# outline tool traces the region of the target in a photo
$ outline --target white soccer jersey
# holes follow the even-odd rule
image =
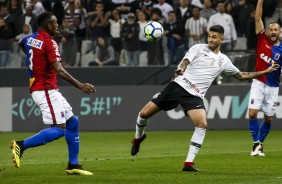
[[[173,80],[176,82],[191,94],[199,97],[204,98],[206,92],[212,83],[219,73],[223,72],[228,75],[232,75],[240,71],[238,68],[234,66],[228,57],[220,52],[217,54],[214,53],[209,49],[207,44],[197,44],[190,48],[188,52],[185,55],[183,59],[188,59],[190,63],[185,70],[183,75],[177,77]]]

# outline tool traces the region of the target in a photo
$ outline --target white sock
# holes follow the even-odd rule
[[[185,162],[193,162],[196,156],[200,149],[204,139],[206,131],[206,129],[202,128],[195,127],[195,130],[190,142],[190,146],[187,157]]]
[[[135,138],[139,139],[144,133],[145,127],[146,127],[148,123],[148,119],[144,119],[139,116],[141,115],[138,115],[136,126],[136,129]]]

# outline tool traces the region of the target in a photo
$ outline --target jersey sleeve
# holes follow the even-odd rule
[[[262,31],[257,34],[257,40],[260,41],[266,38],[267,38],[267,36],[264,28]]]
[[[27,36],[22,37],[19,41],[18,44],[25,45],[27,38]]]
[[[239,69],[235,66],[233,64],[230,59],[226,57],[226,60],[227,62],[225,66],[223,71],[226,75],[231,76],[229,75],[233,75],[239,72]]]
[[[57,43],[53,40],[48,41],[46,42],[45,49],[46,54],[47,58],[47,60],[50,64],[51,63],[58,61],[61,61],[61,56],[59,51],[59,47]]]
[[[26,37],[22,37],[18,42],[19,45],[25,45],[27,41],[28,36],[24,36]]]
[[[186,53],[183,59],[188,59],[190,63],[193,63],[194,59],[196,58],[199,53],[199,48],[200,50],[199,45],[195,45],[191,47]]]

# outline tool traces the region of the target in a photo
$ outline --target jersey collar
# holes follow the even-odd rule
[[[40,29],[37,31],[39,35],[40,34],[41,34],[50,38],[53,38],[45,31]]]

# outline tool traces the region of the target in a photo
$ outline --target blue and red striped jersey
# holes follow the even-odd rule
[[[266,69],[273,64],[278,64],[282,67],[282,46],[281,42],[279,46],[272,45],[274,44],[270,41],[270,40],[266,34],[265,30],[262,30],[257,36],[258,41],[256,51],[256,71],[262,71]],[[280,80],[281,68],[268,74],[257,78],[260,81],[272,87],[279,87]]]
[[[52,38],[49,34],[42,30],[38,31],[23,38],[18,42],[24,46],[26,55],[27,55],[29,75],[30,81],[30,92],[42,90],[58,89],[56,77],[56,73],[52,67],[53,62],[61,61],[61,58],[58,45]]]

